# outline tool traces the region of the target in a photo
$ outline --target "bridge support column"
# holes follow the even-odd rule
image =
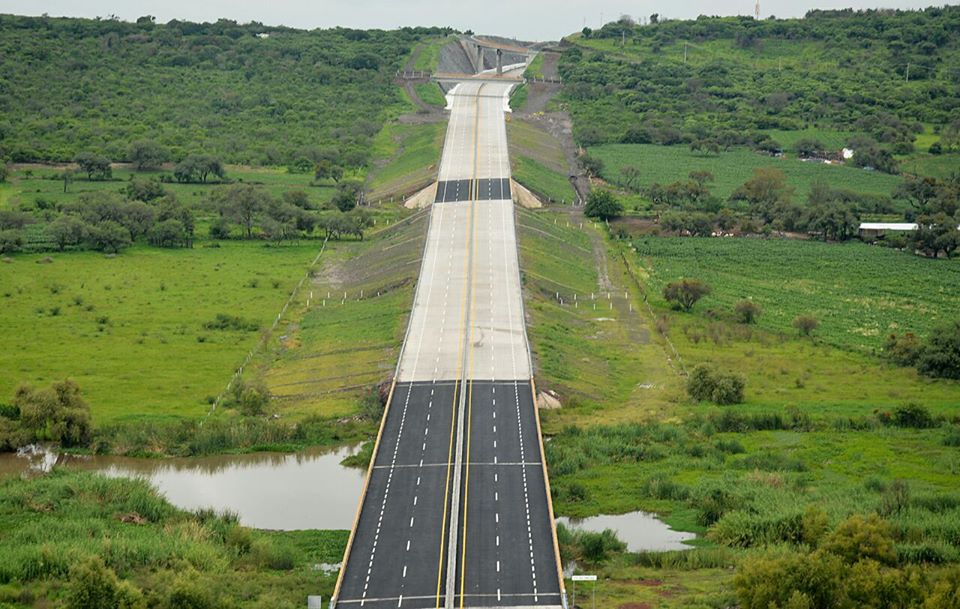
[[[502,61],[502,50],[498,48],[496,51],[497,60],[496,71],[497,75],[501,75],[503,66]]]

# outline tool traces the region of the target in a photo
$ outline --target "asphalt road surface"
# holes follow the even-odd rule
[[[504,116],[510,84],[464,82],[455,89],[440,169],[438,195],[431,212],[430,226],[409,326],[361,508],[334,601],[344,608],[560,607],[564,603],[531,379],[531,366],[524,323]]]

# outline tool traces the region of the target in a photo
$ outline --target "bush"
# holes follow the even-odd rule
[[[917,403],[909,403],[898,407],[893,411],[892,423],[898,427],[907,428],[924,429],[936,427],[938,424],[927,408]]]
[[[794,318],[793,325],[802,336],[810,336],[813,331],[818,327],[819,322],[813,315],[801,315]]]
[[[213,321],[207,322],[203,324],[203,328],[210,330],[257,331],[258,325],[256,322],[245,320],[237,316],[233,316],[222,313],[218,313]]]
[[[90,411],[89,407],[80,395],[80,387],[70,379],[55,383],[48,389],[36,389],[27,385],[22,385],[15,391],[14,406],[19,409],[21,426],[32,433],[36,440],[58,442],[65,446],[82,446],[89,442],[91,434]]]
[[[589,193],[586,205],[584,209],[584,213],[587,217],[594,218],[605,221],[620,216],[623,212],[623,206],[620,202],[611,192],[601,189],[594,189]]]
[[[897,557],[894,547],[891,527],[876,514],[871,514],[865,518],[861,515],[855,515],[840,523],[837,527],[825,540],[823,546],[824,550],[839,557],[848,564],[852,564],[864,559],[871,559],[883,564],[891,565],[896,563]]]
[[[108,568],[99,556],[93,556],[71,569],[70,582],[66,604],[67,609],[143,609],[146,605],[140,590],[127,582],[120,582],[113,570]]]
[[[734,310],[735,316],[739,323],[748,324],[754,323],[762,311],[761,307],[756,303],[749,299],[743,299],[736,303]]]
[[[889,335],[884,345],[884,351],[889,359],[901,366],[912,366],[916,364],[922,352],[923,348],[917,336],[911,332],[907,332],[901,336],[894,334]]]
[[[718,371],[703,365],[698,365],[691,373],[687,382],[687,391],[690,397],[697,401],[710,401],[722,405],[738,404],[744,402],[745,379],[740,375]]]
[[[937,327],[931,333],[916,362],[917,369],[922,375],[938,378],[960,379],[960,321],[955,321],[949,324]]]
[[[710,294],[712,290],[708,285],[699,280],[687,279],[682,279],[679,281],[670,283],[665,286],[663,290],[663,297],[674,308],[683,310],[689,312],[698,301],[703,297]]]

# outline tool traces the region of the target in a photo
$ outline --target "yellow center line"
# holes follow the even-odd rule
[[[442,522],[436,594],[436,609],[440,609],[447,524],[448,509],[450,494],[450,483],[453,461],[453,452],[456,427],[458,395],[463,391],[463,351],[465,347],[467,303],[466,293],[461,305],[460,327],[457,363],[458,369],[452,406],[451,431],[446,476]],[[465,281],[465,288],[471,277],[471,256],[467,255],[464,263]],[[473,205],[471,197],[469,205],[468,226],[468,235],[473,233]],[[478,116],[475,120],[475,138],[478,122]],[[472,294],[470,311],[472,312]],[[476,166],[476,157],[473,164]]]
[[[467,443],[465,463],[465,470],[462,547],[461,558],[460,609],[464,608],[465,594],[465,587],[467,535],[468,500],[470,472],[470,456],[472,421],[472,395],[474,359],[473,339],[475,323],[473,316],[475,308],[475,285],[476,281],[475,264],[476,239],[471,237],[471,288],[470,309],[471,313],[470,338],[468,345],[468,355],[470,359],[469,369],[471,373],[468,387],[467,430]],[[477,92],[475,111],[474,150],[473,181],[478,184],[479,129],[480,107],[480,93],[484,85],[482,83]],[[471,211],[471,235],[475,230],[473,219],[477,189],[476,187],[470,201]]]

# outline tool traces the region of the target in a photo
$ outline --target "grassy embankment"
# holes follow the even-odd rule
[[[562,215],[554,225],[552,212],[521,212],[521,243],[527,302],[539,387],[558,391],[565,408],[542,412],[556,509],[559,515],[585,516],[642,509],[662,513],[669,524],[704,535],[697,548],[684,554],[617,554],[588,568],[602,576],[597,603],[652,602],[665,606],[733,603],[730,567],[772,545],[790,544],[795,524],[809,504],[822,508],[831,527],[851,513],[880,512],[894,527],[899,558],[906,563],[953,562],[959,559],[960,514],[955,489],[957,431],[942,419],[926,430],[881,423],[875,411],[892,411],[911,399],[929,407],[934,416],[952,416],[960,394],[955,382],[923,380],[911,371],[890,366],[877,357],[849,348],[863,336],[847,332],[864,324],[860,310],[875,305],[887,314],[915,317],[906,300],[957,312],[957,304],[923,292],[923,282],[912,283],[914,295],[876,297],[867,278],[882,264],[890,276],[909,276],[918,260],[899,254],[873,263],[862,261],[860,248],[802,243],[711,241],[703,248],[818,247],[810,253],[832,270],[832,277],[811,278],[803,256],[794,264],[791,250],[779,256],[731,254],[729,263],[717,252],[715,290],[691,315],[669,311],[658,298],[661,282],[707,269],[703,261],[674,251],[687,246],[664,240],[640,258],[619,242],[605,241],[610,283],[621,292],[606,302],[605,321],[581,300],[598,285],[590,253],[589,225],[568,227]],[[808,311],[824,306],[824,338],[854,336],[843,348],[779,331],[787,299],[772,300],[758,327],[747,328],[731,322],[724,312],[729,298],[748,296],[763,299],[775,271],[787,285],[798,285],[788,304]],[[705,363],[737,371],[747,379],[747,402],[740,406],[718,407],[689,403],[677,369]],[[669,338],[682,359],[666,362],[672,351],[660,331]],[[653,314],[643,306],[643,292],[648,294]],[[579,293],[579,308],[572,305],[572,292]],[[835,286],[847,285],[847,301]],[[635,285],[622,260],[640,283]]]
[[[389,377],[396,364],[411,303],[426,231],[427,214],[422,212],[400,224],[381,230],[368,240],[329,244],[324,256],[324,264],[313,279],[307,291],[302,292],[277,335],[255,360],[247,376],[264,380],[274,398],[270,405],[287,418],[319,413],[326,417],[347,417],[358,413],[358,407],[369,398],[372,388]],[[371,429],[377,422],[378,410],[361,412]],[[305,305],[312,291],[313,297],[309,309]]]
[[[388,123],[374,139],[375,156],[378,160],[369,173],[367,201],[375,203],[392,198],[399,199],[429,185],[436,177],[446,127],[446,123],[408,124]]]
[[[569,169],[562,149],[558,141],[536,123],[512,118],[506,124],[512,175],[515,180],[536,194],[546,202],[569,203],[576,196],[568,178]]]
[[[331,595],[337,574],[315,570],[317,564],[339,562],[346,542],[348,531],[265,532],[240,527],[233,518],[205,512],[189,513],[172,507],[143,481],[111,478],[81,472],[59,472],[28,481],[10,477],[0,481],[0,606],[17,608],[58,606],[69,596],[73,578],[88,560],[97,557],[155,607],[211,606],[292,608],[301,607],[307,594]]]

